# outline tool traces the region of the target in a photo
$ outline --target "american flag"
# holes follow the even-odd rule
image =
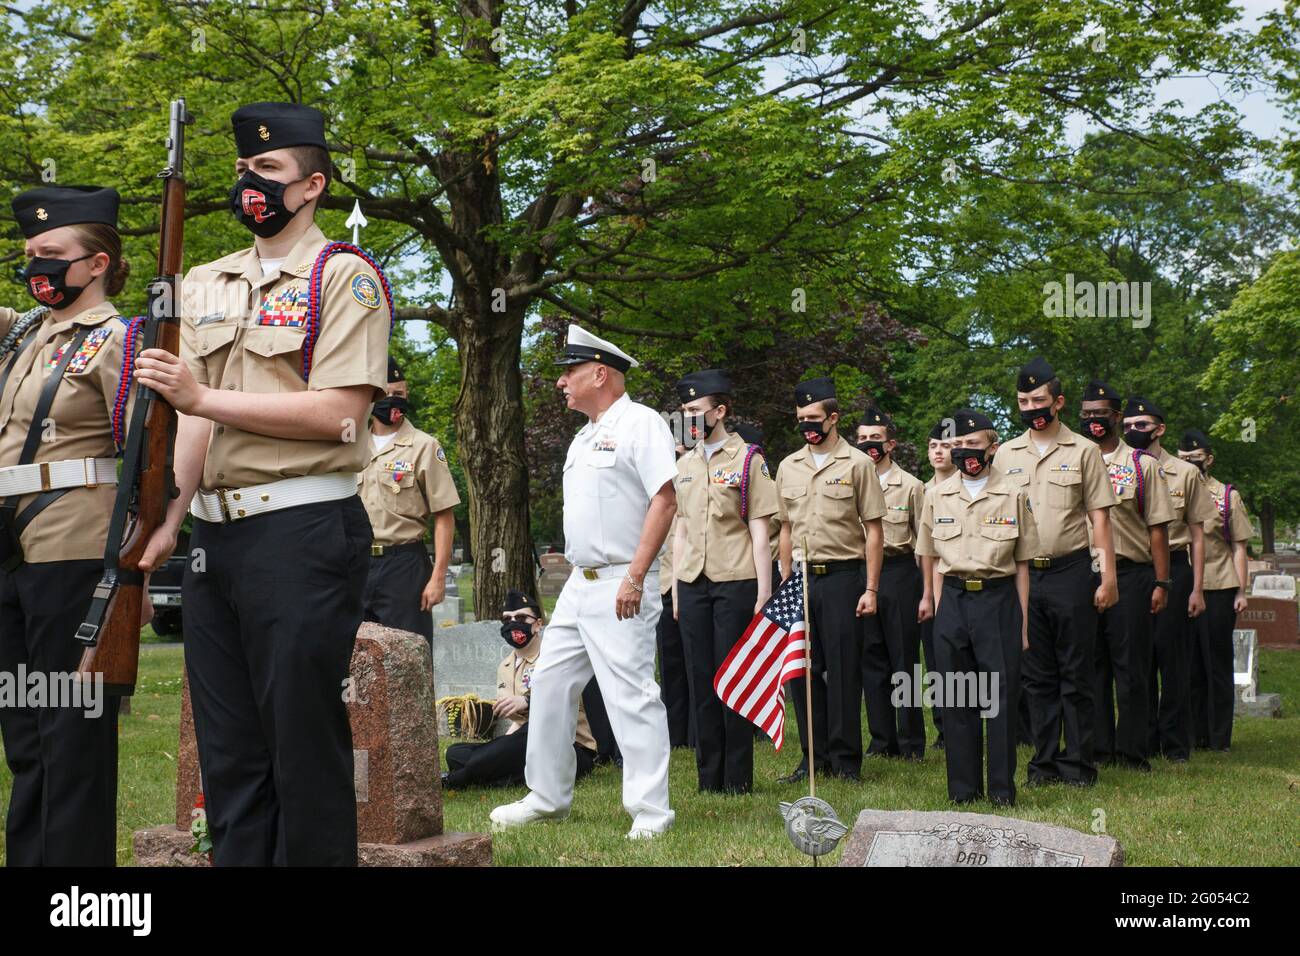
[[[803,573],[797,568],[754,618],[715,675],[714,688],[724,705],[757,726],[772,739],[778,751],[782,747],[785,712],[783,685],[789,680],[803,674],[806,641],[803,607]]]

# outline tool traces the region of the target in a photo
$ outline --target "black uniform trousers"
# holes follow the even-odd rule
[[[1016,794],[1017,697],[1019,692],[1023,617],[1013,576],[971,593],[946,582],[935,620],[935,643],[939,672],[944,678],[943,710],[946,740],[945,749],[949,799],[966,803],[984,794],[982,766],[985,735],[988,743],[987,788],[988,797],[1013,804]],[[996,697],[989,717],[983,718],[980,702],[968,698],[973,688],[978,699],[981,683],[991,692],[996,674]],[[948,690],[962,685],[966,700],[949,700]]]
[[[870,739],[867,754],[921,758],[925,749],[924,715],[921,707],[912,705],[910,696],[902,706],[894,707],[892,700],[892,675],[905,674],[909,683],[913,681],[920,658],[920,629],[917,612],[922,590],[922,576],[911,553],[884,557],[878,594],[877,616],[864,619],[864,640],[862,653],[863,685]]]
[[[659,662],[661,697],[667,713],[670,747],[695,747],[693,691],[690,668],[679,623],[674,617],[672,589],[662,593],[663,609],[656,627],[656,640]]]
[[[1149,673],[1151,663],[1153,618],[1149,610],[1155,577],[1154,565],[1117,559],[1118,603],[1099,615],[1096,648],[1096,672],[1098,684],[1094,752],[1096,763],[1114,762],[1131,767],[1149,767],[1147,760]],[[1093,576],[1093,587],[1100,586],[1100,576]]]
[[[938,667],[934,639],[934,622],[932,618],[919,624],[921,642],[924,649],[925,669],[927,673],[931,671],[938,671]],[[936,748],[942,748],[945,744],[942,713],[942,707],[935,706],[931,710],[931,717],[934,723],[937,734],[935,744]]]
[[[757,592],[757,580],[713,581],[701,573],[693,582],[678,580],[679,622],[691,676],[696,743],[696,757],[699,791],[749,793],[753,784],[753,724],[723,704],[713,686],[714,676],[753,618]]]
[[[417,542],[415,547],[370,557],[363,598],[364,620],[378,623],[384,626],[420,634],[432,645],[433,627],[432,612],[420,610],[421,595],[432,574],[433,563],[423,542]]]
[[[1148,755],[1162,755],[1173,760],[1190,759],[1192,744],[1190,693],[1191,689],[1190,668],[1194,638],[1192,619],[1188,617],[1188,605],[1194,581],[1188,549],[1170,552],[1172,581],[1166,609],[1154,618],[1153,664],[1149,671]]]
[[[445,761],[449,772],[444,783],[445,788],[459,789],[471,786],[519,786],[525,784],[525,772],[528,724],[526,722],[518,731],[497,737],[486,743],[455,743],[447,748]],[[591,773],[595,763],[596,753],[574,743],[577,760],[577,779]]]
[[[863,636],[862,620],[856,616],[857,603],[865,590],[865,561],[842,561],[829,565],[825,574],[809,573],[809,605],[812,628],[811,652],[813,741],[817,766],[838,774],[860,773],[862,758],[861,721],[861,660]],[[790,680],[788,694],[793,700],[803,756],[800,767],[807,768],[809,743],[805,677]]]
[[[114,866],[116,861],[116,806],[119,698],[101,694],[102,710],[95,718],[87,708],[0,706],[0,729],[6,761],[13,777],[6,826],[6,861],[8,866]],[[0,671],[16,682],[20,664],[27,674],[42,674],[46,678],[75,672],[84,648],[73,637],[85,614],[102,573],[102,561],[93,559],[24,564],[12,571],[0,570]],[[27,692],[26,681],[14,690]]]
[[[1233,632],[1236,616],[1233,606],[1238,588],[1205,590],[1206,611],[1192,622],[1195,638],[1195,647],[1192,657],[1192,713],[1195,746],[1202,749],[1228,750],[1231,745],[1235,698]]]
[[[1060,780],[1075,784],[1092,784],[1097,776],[1093,753],[1096,690],[1095,649],[1098,616],[1093,601],[1093,575],[1087,550],[1053,559],[1054,567],[1031,570],[1028,631],[1029,647],[1021,662],[1022,693],[1028,694],[1034,752],[1027,771],[1030,783]]]
[[[357,833],[352,737],[343,695],[355,636],[363,618],[362,601],[372,529],[359,497],[301,505],[225,524],[195,520],[191,540],[193,556],[183,581],[187,667],[208,822],[217,865],[356,865]]]

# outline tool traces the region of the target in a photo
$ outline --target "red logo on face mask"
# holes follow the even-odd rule
[[[1097,422],[1091,422],[1089,425],[1090,432],[1095,437],[1100,438],[1105,436],[1106,430],[1105,426]]]
[[[967,457],[963,459],[963,466],[966,472],[972,476],[977,474],[983,469],[983,464],[974,458]]]
[[[242,191],[241,202],[244,214],[253,218],[255,222],[260,223],[273,216],[275,212],[268,212],[266,206],[266,197],[262,192],[247,188]]]
[[[52,287],[47,276],[32,276],[30,280],[31,293],[36,299],[44,304],[51,306],[56,305],[64,299],[63,293],[56,290]]]

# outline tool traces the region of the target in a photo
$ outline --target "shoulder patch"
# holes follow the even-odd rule
[[[380,292],[377,281],[369,275],[364,273],[356,273],[350,281],[350,287],[353,298],[365,308],[376,310],[380,307]]]
[[[439,461],[446,462],[446,455],[444,450],[440,445],[437,449],[436,456]]]
[[[771,479],[771,475],[767,464],[765,460],[761,462],[760,467],[761,474],[766,478]]]

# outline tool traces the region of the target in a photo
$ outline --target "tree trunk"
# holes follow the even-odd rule
[[[1262,504],[1259,514],[1263,554],[1275,554],[1275,510],[1272,501],[1267,499]]]
[[[517,588],[536,597],[534,552],[530,529],[528,472],[526,467],[523,429],[524,411],[520,365],[523,310],[498,315],[466,303],[467,320],[459,324],[457,340],[462,384],[455,406],[459,445],[458,453],[466,474],[469,495],[470,549],[474,557],[474,595],[476,620],[498,616],[506,589]]]

